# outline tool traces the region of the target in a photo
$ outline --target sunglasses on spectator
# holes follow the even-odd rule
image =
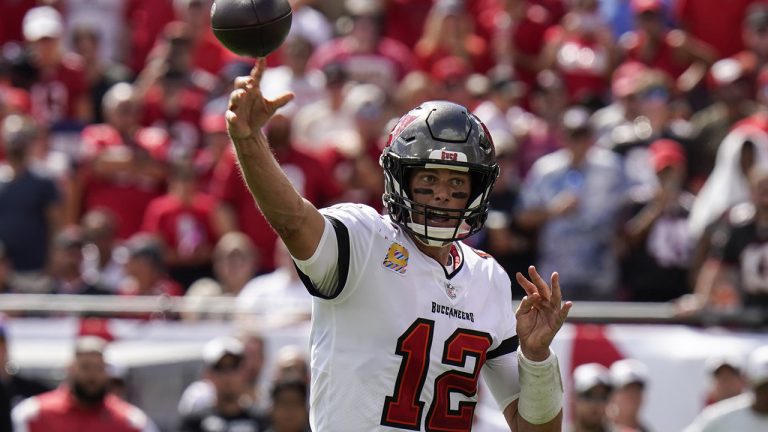
[[[241,358],[233,359],[231,361],[220,361],[215,364],[211,366],[211,370],[216,373],[229,373],[234,372],[240,369],[241,363]]]
[[[603,403],[608,401],[609,397],[609,393],[605,392],[599,392],[595,393],[587,392],[578,395],[578,399],[587,402],[598,402]]]

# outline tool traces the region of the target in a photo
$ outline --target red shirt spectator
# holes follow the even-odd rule
[[[173,20],[175,15],[173,4],[173,0],[127,0],[125,7],[125,18],[126,28],[130,30],[129,38],[130,50],[126,63],[135,73],[139,73],[143,68],[147,57],[154,46],[158,36],[167,24]]]
[[[117,217],[117,238],[125,239],[138,232],[141,226],[144,212],[150,201],[162,193],[165,184],[161,180],[164,169],[161,162],[164,158],[168,137],[163,130],[156,128],[141,128],[134,137],[135,142],[125,142],[116,129],[107,124],[91,125],[83,130],[82,137],[88,163],[84,164],[82,172],[82,204],[84,211],[99,208],[106,208]]]
[[[212,218],[216,203],[214,198],[205,194],[195,194],[189,202],[185,202],[176,196],[168,194],[153,199],[147,207],[144,218],[142,231],[158,234],[175,253],[182,257],[193,254],[197,248],[204,246],[211,250],[216,240],[212,223]]]
[[[169,132],[168,156],[171,161],[193,154],[198,147],[201,134],[199,127],[201,120],[202,112],[207,96],[204,91],[188,82],[171,80],[166,80],[151,87],[146,94],[144,101],[144,113],[143,124],[165,129]]]
[[[146,415],[136,407],[111,394],[105,397],[103,403],[95,407],[89,407],[81,406],[74,398],[71,391],[66,387],[61,387],[50,392],[28,399],[20,404],[16,412],[24,418],[16,424],[26,426],[23,430],[27,432],[47,432],[55,430],[62,432],[101,432],[105,431],[116,432],[136,432],[151,431]]]
[[[726,8],[721,0],[677,0],[676,13],[678,21],[683,29],[690,33],[693,37],[697,38],[711,46],[717,51],[718,58],[732,56],[744,48],[742,34],[738,29],[742,28],[742,23],[749,5],[756,2],[756,0],[729,0]]]
[[[390,0],[387,5],[384,35],[389,38],[396,40],[402,43],[406,46],[414,46],[421,36],[423,28],[430,10],[432,8],[433,0]]]
[[[66,54],[61,58],[61,62],[54,69],[41,69],[39,79],[30,87],[31,113],[38,121],[49,124],[70,120],[84,120],[82,114],[77,105],[80,100],[88,98],[88,88],[85,78],[85,71],[80,57],[73,54]]]

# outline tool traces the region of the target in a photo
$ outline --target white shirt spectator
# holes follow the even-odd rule
[[[764,431],[768,430],[768,416],[758,414],[751,407],[754,402],[754,393],[748,392],[714,404],[706,408],[684,432],[721,432],[744,431]]]

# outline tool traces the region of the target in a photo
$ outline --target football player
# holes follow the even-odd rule
[[[435,431],[470,431],[477,399],[477,383],[481,372],[513,431],[553,431],[561,429],[562,385],[558,362],[549,345],[571,309],[571,302],[562,303],[557,273],[552,274],[549,284],[530,266],[528,279],[518,272],[516,278],[528,294],[513,312],[510,278],[494,259],[460,241],[481,230],[487,215],[489,195],[498,173],[493,144],[484,125],[464,107],[447,102],[428,102],[404,115],[392,132],[380,161],[386,175],[384,201],[390,215],[383,217],[368,206],[343,203],[320,211],[296,192],[276,162],[261,129],[275,112],[293,98],[289,93],[271,100],[263,97],[258,86],[265,66],[261,58],[249,76],[237,78],[226,116],[229,130],[245,180],[263,214],[286,244],[309,292],[314,296],[311,342],[311,429],[334,432],[408,430]]]

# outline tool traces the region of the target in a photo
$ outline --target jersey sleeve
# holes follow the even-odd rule
[[[517,350],[519,346],[519,339],[516,333],[516,322],[512,300],[511,281],[500,265],[494,262],[494,285],[501,297],[498,302],[500,306],[500,339],[498,344],[486,353],[486,362],[482,370],[482,376],[500,409],[504,410],[510,403],[519,398],[520,388],[517,361]]]
[[[311,258],[304,260],[294,259],[300,279],[310,293],[317,298],[325,300],[340,301],[353,293],[356,288],[359,275],[358,271],[367,260],[371,247],[371,238],[377,230],[377,224],[383,223],[381,217],[374,209],[367,206],[355,204],[341,204],[320,210],[326,220],[324,231],[317,249]]]

